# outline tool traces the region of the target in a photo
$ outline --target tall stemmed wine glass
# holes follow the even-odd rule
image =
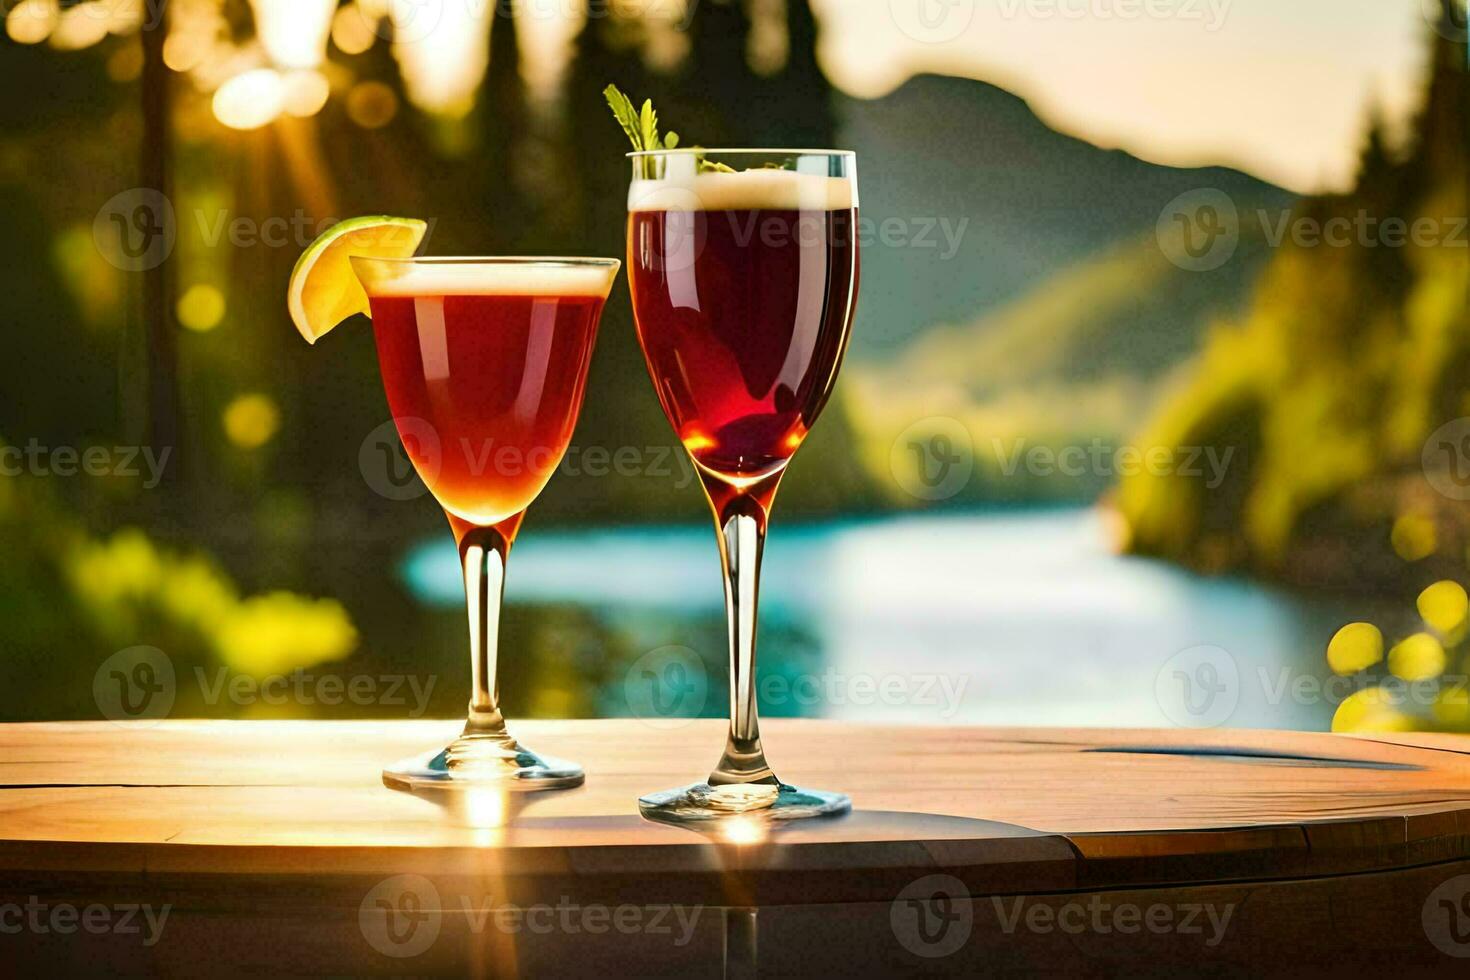
[[[858,283],[857,195],[854,153],[844,151],[691,149],[631,152],[632,181],[629,193],[628,266],[638,336],[663,410],[694,462],[713,512],[724,574],[730,662],[730,726],[724,752],[707,781],[643,796],[639,805],[645,816],[675,823],[759,813],[774,820],[839,813],[851,807],[846,795],[785,785],[767,763],[759,734],[755,672],[755,641],[760,561],[770,508],[785,470],[829,398],[848,341]]]
[[[612,258],[435,258],[381,259],[353,257],[352,265],[369,298],[382,380],[399,435],[415,469],[445,511],[458,544],[468,606],[472,685],[468,719],[462,734],[447,747],[385,768],[384,783],[397,788],[439,787],[507,790],[570,787],[584,781],[581,766],[532,752],[509,735],[500,708],[496,682],[498,628],[507,557],[525,513],[562,460],[578,419],[601,312],[620,264]]]

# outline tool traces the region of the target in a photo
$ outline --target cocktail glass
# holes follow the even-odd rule
[[[767,763],[759,732],[754,660],[759,572],[770,507],[788,464],[829,398],[848,341],[859,277],[855,155],[842,151],[694,149],[629,153],[632,164],[627,245],[630,283],[638,335],[663,411],[694,462],[713,512],[724,574],[730,662],[730,723],[725,750],[707,781],[644,796],[639,807],[647,817],[673,822],[700,821],[752,813],[778,820],[838,813],[851,807],[845,795],[783,784]]]
[[[532,752],[509,734],[500,708],[496,680],[498,653],[497,637],[507,558],[525,513],[565,455],[580,410],[600,315],[620,263],[612,258],[437,258],[377,259],[353,257],[353,269],[369,296],[382,381],[400,438],[416,471],[445,511],[458,545],[468,606],[472,691],[463,733],[444,749],[401,761],[383,771],[386,785],[410,789],[428,785],[453,788],[542,789],[576,786],[584,780],[580,765]]]

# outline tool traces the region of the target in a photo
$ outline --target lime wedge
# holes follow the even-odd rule
[[[353,314],[370,312],[368,298],[350,266],[349,257],[356,256],[379,258],[411,258],[423,240],[427,227],[423,220],[377,215],[356,218],[338,223],[319,236],[300,257],[292,272],[288,294],[288,308],[295,327],[309,343],[313,343]]]

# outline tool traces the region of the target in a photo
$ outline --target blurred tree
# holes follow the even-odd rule
[[[1165,406],[1141,438],[1143,446],[1208,446],[1235,451],[1231,479],[1213,492],[1194,476],[1145,474],[1123,480],[1115,499],[1130,528],[1131,549],[1212,570],[1245,567],[1304,585],[1391,592],[1464,571],[1470,523],[1463,504],[1434,491],[1423,453],[1426,438],[1440,426],[1470,414],[1470,252],[1466,228],[1466,175],[1470,170],[1470,87],[1465,47],[1447,30],[1434,35],[1425,99],[1406,152],[1393,153],[1376,120],[1370,126],[1358,185],[1349,195],[1306,198],[1282,227],[1285,235],[1258,288],[1252,310],[1244,323],[1220,325],[1202,354],[1191,384]],[[1427,528],[1413,548],[1402,530],[1411,524]]]

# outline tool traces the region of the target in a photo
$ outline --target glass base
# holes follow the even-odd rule
[[[444,749],[405,759],[383,770],[382,780],[389,788],[411,790],[418,788],[449,789],[471,789],[490,788],[517,791],[530,791],[576,787],[584,782],[584,770],[576,763],[532,752],[507,735],[464,735]]]
[[[640,813],[648,819],[677,824],[713,821],[744,816],[772,820],[785,820],[837,815],[851,811],[851,801],[845,794],[806,789],[784,784],[729,784],[716,786],[703,782],[643,796],[639,800]]]

